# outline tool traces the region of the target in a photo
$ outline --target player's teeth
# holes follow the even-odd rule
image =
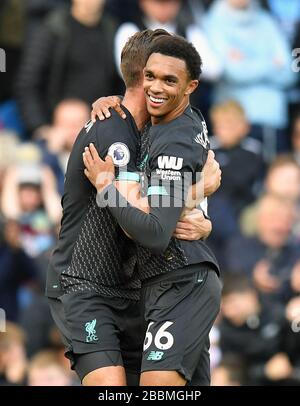
[[[150,97],[151,101],[155,102],[156,103],[161,103],[165,100],[161,99],[155,98],[151,96]]]

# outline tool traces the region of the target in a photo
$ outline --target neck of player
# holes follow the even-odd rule
[[[143,128],[150,119],[149,114],[146,107],[146,103],[143,88],[139,89],[138,87],[133,89],[127,89],[122,103],[129,111],[133,117],[137,126],[138,130],[142,130]]]

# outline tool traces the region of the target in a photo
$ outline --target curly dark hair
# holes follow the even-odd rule
[[[154,53],[158,53],[164,55],[169,56],[183,60],[186,64],[189,75],[191,80],[198,80],[202,72],[201,68],[203,63],[199,54],[193,45],[187,41],[182,37],[175,35],[171,35],[169,36],[163,36],[157,39],[150,48],[149,51],[148,58]]]

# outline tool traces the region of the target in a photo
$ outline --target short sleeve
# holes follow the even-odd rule
[[[101,122],[98,119],[95,124],[91,127],[89,131],[92,132],[95,138],[95,145],[101,158],[104,159],[108,155],[112,157],[116,170],[116,176],[118,180],[134,181],[138,181],[139,177],[136,166],[138,146],[138,135],[133,130],[131,124],[120,118],[116,114],[112,113],[112,118]]]

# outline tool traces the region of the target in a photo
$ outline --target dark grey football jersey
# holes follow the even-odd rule
[[[200,173],[205,164],[210,146],[205,121],[200,111],[189,106],[181,116],[167,124],[155,125],[148,129],[148,134],[144,134],[144,155],[140,160],[145,163],[145,171],[148,181],[148,197],[163,194],[165,187],[170,198],[176,198],[176,193],[184,197],[184,189],[191,185],[184,185],[183,179],[185,173],[192,175],[191,182],[195,183],[196,175]],[[142,280],[192,264],[206,262],[211,264],[218,271],[218,263],[213,253],[203,241],[184,241],[172,237],[167,250],[161,255],[151,255],[151,251],[139,245],[137,253],[140,276]],[[146,149],[145,145],[146,138],[149,143]],[[152,185],[154,179],[156,185]]]
[[[112,112],[112,118],[102,122],[98,120],[93,125],[90,121],[81,131],[73,147],[66,172],[64,194],[62,200],[63,214],[60,233],[57,245],[52,256],[48,272],[46,294],[51,297],[57,297],[66,292],[89,290],[96,291],[104,295],[138,299],[140,283],[136,271],[136,246],[123,232],[107,208],[99,208],[96,203],[96,190],[85,176],[82,155],[86,146],[93,142],[103,160],[109,152],[113,158],[117,171],[123,174],[130,173],[136,173],[137,147],[140,137],[134,120],[126,108],[127,120],[121,119],[116,112]]]
[[[181,116],[168,123],[153,125],[149,130],[149,140],[147,148],[145,148],[147,138],[142,139],[142,151],[145,156],[140,157],[140,168],[145,170],[144,176],[148,182],[146,190],[149,198],[150,208],[149,214],[144,213],[126,202],[113,185],[108,186],[98,197],[98,204],[107,204],[110,210],[122,228],[126,230],[139,245],[137,251],[140,279],[144,280],[191,264],[206,263],[219,272],[217,260],[204,241],[185,241],[172,238],[177,223],[185,206],[187,195],[191,185],[196,183],[206,161],[209,148],[209,141],[205,122],[200,112],[188,107]],[[111,196],[118,195],[120,204],[116,206],[115,201]],[[143,137],[148,137],[144,132]]]

